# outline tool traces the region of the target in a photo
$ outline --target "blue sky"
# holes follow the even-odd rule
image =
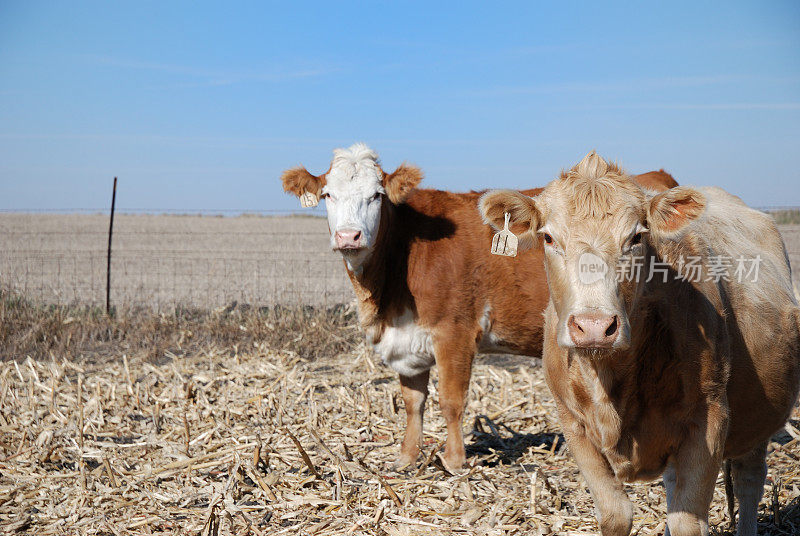
[[[379,152],[387,170],[406,160],[424,168],[427,186],[453,190],[541,186],[593,148],[635,172],[664,167],[684,184],[719,184],[756,206],[800,204],[800,2],[549,3],[371,3],[34,2],[0,0],[0,208],[105,208],[113,175],[120,177],[118,207],[273,210],[299,207],[297,201],[281,192],[280,171],[303,162],[314,174],[325,171],[333,148],[363,140]]]

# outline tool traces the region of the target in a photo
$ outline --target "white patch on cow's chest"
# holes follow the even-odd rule
[[[408,309],[402,316],[395,318],[391,325],[384,329],[380,342],[374,345],[375,350],[382,358],[385,364],[400,374],[406,376],[414,376],[431,368],[435,362],[433,344],[431,334],[428,330],[418,326],[415,322],[413,313]]]

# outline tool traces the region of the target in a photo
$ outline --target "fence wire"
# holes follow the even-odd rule
[[[214,308],[228,306],[234,302],[259,307],[295,304],[327,307],[352,301],[353,293],[339,255],[331,253],[326,221],[320,218],[263,216],[227,217],[156,215],[116,215],[111,270],[111,303],[118,307],[150,307],[164,311],[179,306]],[[49,304],[85,304],[101,306],[105,303],[107,216],[98,215],[18,214],[0,214],[0,284],[33,300]]]
[[[326,220],[318,217],[269,215],[229,217],[186,215],[131,215],[116,215],[111,272],[111,302],[116,307],[148,307],[163,311],[179,306],[210,308],[226,307],[235,302],[256,307],[297,304],[326,307],[351,302],[354,296],[339,255],[331,252]],[[30,299],[49,304],[83,304],[103,306],[105,302],[106,251],[108,216],[99,214],[5,213],[0,210],[0,284]],[[787,246],[795,283],[800,288],[800,225],[780,225]]]

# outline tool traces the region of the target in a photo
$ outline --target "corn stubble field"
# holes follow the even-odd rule
[[[446,429],[438,407],[435,370],[426,416],[425,452],[415,467],[392,470],[406,418],[396,376],[365,346],[352,306],[334,304],[350,300],[342,268],[323,285],[301,270],[302,263],[276,275],[297,294],[280,298],[245,280],[253,291],[236,295],[235,278],[246,278],[250,271],[229,274],[232,280],[221,281],[222,294],[198,292],[191,307],[176,307],[178,299],[162,288],[158,308],[140,308],[139,297],[155,287],[127,287],[119,280],[116,317],[108,318],[94,306],[102,300],[90,294],[56,301],[48,294],[56,285],[28,297],[5,279],[0,304],[0,527],[0,532],[48,534],[359,534],[382,535],[434,534],[598,534],[591,498],[563,440],[538,360],[511,356],[482,356],[475,361],[465,422],[469,467],[455,475],[447,472],[437,457]],[[282,234],[300,229],[309,234],[283,252],[304,249],[329,260],[324,220],[305,218],[219,218],[128,216],[167,232],[186,223],[180,234],[147,240],[142,233],[130,232],[130,244],[119,238],[120,258],[126,248],[144,250],[172,239],[171,251],[207,249],[209,257],[224,251],[273,251]],[[761,505],[760,534],[781,535],[800,534],[800,410],[796,409],[789,425],[774,437],[768,458],[769,475]],[[666,505],[662,483],[627,485],[635,506],[634,533],[663,535]],[[17,250],[78,250],[83,237],[50,233],[36,241],[3,236],[4,246],[18,239]],[[723,483],[719,478],[711,513],[714,534],[729,534]],[[86,232],[107,221],[98,216],[52,216],[63,220],[46,222],[52,232],[69,230],[73,222],[97,217]],[[301,298],[325,292],[325,285],[340,289],[345,298],[327,302]],[[800,250],[797,227],[783,228],[793,262]],[[274,234],[231,239],[236,231],[266,228]],[[214,228],[224,230],[227,238],[215,238]],[[198,289],[208,283],[195,273]]]

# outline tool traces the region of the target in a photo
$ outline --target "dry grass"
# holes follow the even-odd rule
[[[140,355],[154,363],[168,356],[182,356],[220,349],[235,352],[257,342],[277,351],[298,352],[310,358],[326,355],[334,355],[354,348],[363,337],[358,327],[355,309],[343,305],[321,308],[306,306],[276,306],[257,309],[236,303],[214,310],[176,308],[168,313],[158,313],[148,308],[136,309],[128,308],[120,309],[110,317],[97,307],[44,305],[26,300],[11,292],[0,290],[0,361],[30,357],[41,359],[80,356],[84,360],[104,360],[116,354]]]
[[[767,211],[773,217],[779,225],[796,225],[800,224],[800,209],[775,209]]]
[[[425,454],[419,465],[401,473],[388,469],[398,452],[404,418],[396,377],[361,345],[353,351],[312,358],[302,352],[280,352],[255,339],[235,349],[214,343],[194,353],[166,354],[159,361],[118,351],[83,359],[59,355],[47,360],[20,359],[0,363],[0,531],[47,534],[359,534],[382,535],[433,534],[596,534],[592,501],[559,432],[553,404],[536,360],[495,356],[478,360],[471,385],[465,423],[472,431],[467,440],[469,468],[460,474],[447,474],[435,455],[444,438],[444,423],[436,403],[428,403]],[[796,535],[800,529],[800,448],[796,410],[790,432],[777,435],[769,456],[770,478],[761,507],[761,534]],[[656,483],[627,486],[635,504],[635,527],[642,535],[663,533],[665,505],[663,485]],[[727,524],[721,481],[715,493],[711,519],[719,535]],[[436,375],[431,399],[436,400]]]

